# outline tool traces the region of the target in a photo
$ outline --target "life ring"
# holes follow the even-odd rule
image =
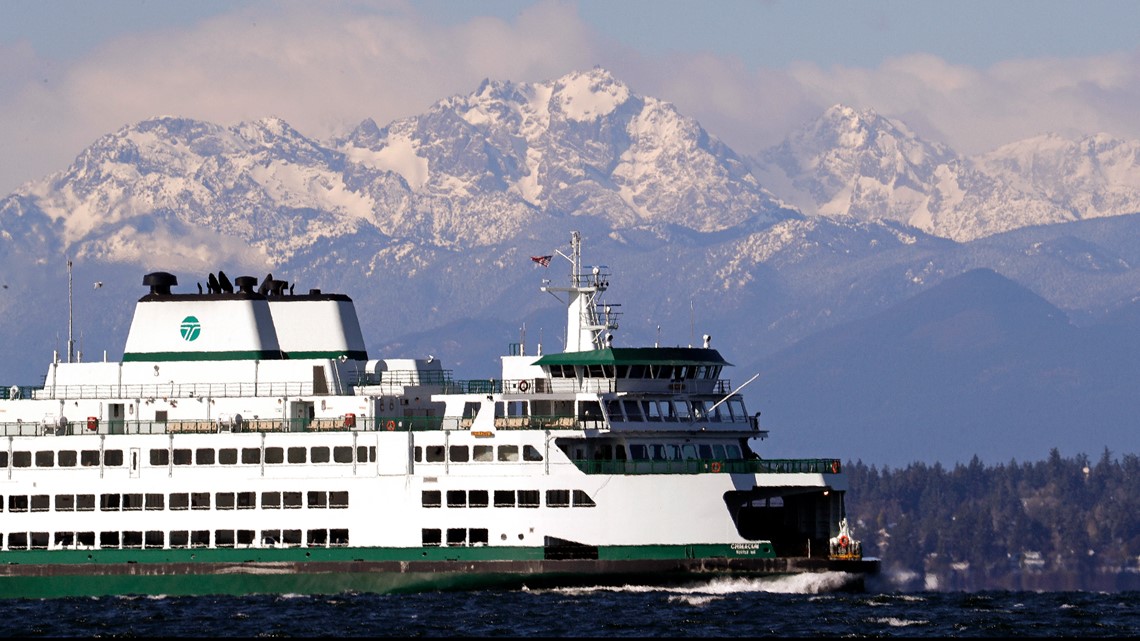
[[[849,539],[845,534],[841,534],[837,540],[838,546],[842,548],[846,548],[849,543]]]
[[[714,473],[719,473],[722,468],[721,462],[712,462],[710,465],[710,471]]]
[[[527,392],[529,389],[529,382],[525,380],[518,382],[518,388],[520,392]]]
[[[344,427],[349,428],[355,427],[356,423],[356,418],[354,413],[346,413],[344,417]]]
[[[833,460],[831,466],[831,472],[835,474],[838,474],[840,470],[840,465],[839,461],[835,460]]]
[[[394,421],[393,420],[389,420],[386,424],[386,430],[389,431],[394,431],[396,426]]]

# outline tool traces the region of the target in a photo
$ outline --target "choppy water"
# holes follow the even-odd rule
[[[757,636],[805,637],[828,636],[952,637],[1133,636],[1140,634],[1140,592],[1111,593],[1059,592],[900,593],[876,591],[871,584],[864,593],[834,592],[843,582],[843,576],[809,575],[761,580],[723,579],[670,588],[639,586],[385,595],[206,597],[119,597],[0,601],[0,635],[7,636],[485,636],[517,637],[552,636],[750,637]]]

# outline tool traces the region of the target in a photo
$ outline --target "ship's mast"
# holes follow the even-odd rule
[[[551,293],[562,292],[567,293],[567,330],[565,351],[570,352],[605,349],[609,344],[608,337],[603,336],[604,331],[617,329],[616,314],[611,305],[604,305],[599,311],[599,297],[608,287],[608,275],[601,266],[591,267],[588,273],[584,271],[581,262],[581,232],[573,231],[571,243],[571,252],[569,256],[556,249],[556,252],[571,263],[569,287],[556,287],[544,285],[541,290]]]
[[[68,283],[68,330],[67,353],[67,363],[73,362],[74,347],[73,332],[72,286],[72,262],[69,257],[67,261]]]

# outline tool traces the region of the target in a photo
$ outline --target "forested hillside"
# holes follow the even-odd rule
[[[1132,453],[1116,459],[1107,449],[1095,463],[1083,454],[1067,460],[1054,448],[1047,461],[983,465],[978,458],[950,469],[916,462],[900,470],[854,462],[846,467],[852,483],[846,507],[866,554],[883,560],[884,577],[907,589],[1064,589],[1119,590],[1140,588],[1140,457]]]

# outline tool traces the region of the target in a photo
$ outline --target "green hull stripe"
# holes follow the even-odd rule
[[[770,558],[771,546],[766,542],[731,545],[568,547],[544,548],[346,548],[334,549],[304,548],[265,550],[242,549],[59,551],[4,552],[0,557],[0,598],[46,598],[115,595],[166,595],[331,594],[348,592],[397,593],[501,587],[625,584],[666,584],[713,576],[773,576],[814,572],[845,572],[856,586],[879,571],[878,560],[854,561],[796,557]],[[580,558],[583,552],[597,552],[597,558]]]

